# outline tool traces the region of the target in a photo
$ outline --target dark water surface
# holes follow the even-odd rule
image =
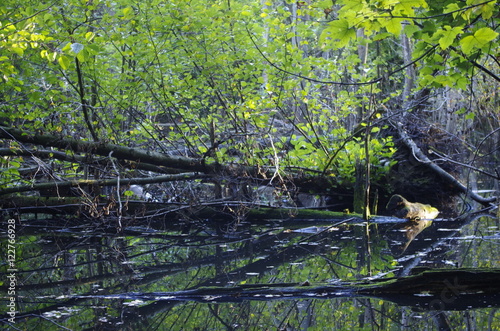
[[[408,275],[424,269],[445,269],[472,268],[478,270],[500,269],[500,222],[494,211],[483,215],[436,220],[416,230],[391,218],[377,218],[370,223],[336,220],[298,220],[287,217],[258,224],[189,219],[181,222],[165,220],[138,225],[130,224],[120,234],[102,222],[80,225],[65,219],[36,220],[25,215],[15,222],[15,231],[9,232],[9,217],[2,221],[0,245],[3,257],[15,250],[15,256],[2,260],[0,279],[1,289],[0,328],[26,330],[326,330],[432,330],[447,327],[455,330],[500,330],[499,298],[488,296],[483,300],[466,303],[454,294],[460,285],[450,279],[448,291],[421,301],[432,294],[421,293],[402,303],[389,298],[360,296],[346,290],[326,295],[299,290],[316,286],[337,285]],[[274,289],[298,289],[300,292],[268,291]],[[250,292],[242,296],[237,289]],[[17,309],[12,311],[12,301]]]

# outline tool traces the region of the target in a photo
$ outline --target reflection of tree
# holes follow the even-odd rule
[[[429,227],[419,238],[412,241],[412,245],[408,246],[404,254],[412,257],[404,262],[398,273],[399,276],[405,276],[410,274],[413,269],[424,259],[428,259],[437,254],[441,255],[442,253],[448,251],[437,249],[442,246],[444,241],[457,235],[459,229],[484,216],[491,217],[491,215],[487,212],[493,208],[489,207],[478,211],[465,214],[460,216],[455,219],[443,220],[435,220]]]
[[[383,296],[392,287],[386,287],[383,275],[391,271],[392,258],[384,257],[383,250],[387,244],[378,233],[385,234],[394,224],[394,218],[385,224],[376,217],[376,224],[339,224],[335,226],[312,226],[318,222],[308,221],[307,226],[293,230],[282,228],[287,223],[243,224],[231,226],[224,222],[193,221],[187,231],[182,223],[166,225],[161,229],[131,227],[118,236],[95,227],[91,233],[82,227],[60,231],[54,228],[47,234],[46,225],[29,227],[30,238],[39,236],[46,243],[56,243],[39,245],[31,261],[31,266],[41,266],[20,271],[20,275],[31,274],[21,289],[23,297],[35,298],[57,293],[61,284],[71,289],[74,295],[49,301],[32,299],[22,316],[28,323],[42,313],[56,311],[58,307],[78,307],[97,319],[107,317],[107,326],[122,323],[129,326],[166,321],[172,323],[173,316],[178,316],[177,321],[187,319],[194,315],[207,317],[214,325],[259,325],[272,323],[277,326],[320,325],[325,308],[338,310],[335,320],[341,325],[347,314],[361,314],[365,323],[372,323],[379,318],[380,309],[385,309],[387,315],[397,319],[396,307],[377,300],[359,298],[371,295],[407,305],[419,301],[412,297]],[[451,233],[435,230],[434,225],[443,221],[437,220],[406,248],[405,256],[419,255],[405,261],[400,275],[408,274],[421,259],[429,255]],[[66,258],[66,266],[52,264],[52,257],[66,251],[76,256],[76,262]],[[457,228],[471,222],[478,213],[447,222],[447,226]],[[413,229],[404,233],[403,240],[413,239],[419,232]],[[340,308],[352,305],[352,298],[357,298],[355,311]],[[142,300],[140,307],[123,305],[134,300]],[[369,275],[380,280],[373,283],[366,280]],[[404,284],[396,283],[394,288],[400,291]],[[327,283],[332,277],[343,281]],[[441,293],[437,284],[435,290],[439,299]],[[65,277],[74,272],[75,276],[72,280]],[[407,223],[398,223],[398,227],[408,227]],[[261,315],[257,323],[255,316],[258,311]],[[138,321],[138,314],[147,322]],[[317,300],[331,297],[333,301]],[[108,317],[111,310],[116,317]],[[89,310],[88,305],[97,307]]]

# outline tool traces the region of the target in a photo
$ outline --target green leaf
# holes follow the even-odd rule
[[[68,42],[62,49],[63,52],[66,52],[71,50],[72,44],[73,43]]]
[[[87,53],[84,49],[84,51],[79,52],[76,56],[79,61],[81,62],[85,62],[87,58],[88,52]]]
[[[453,82],[451,78],[450,80],[450,77],[446,75],[436,75],[434,78],[434,82],[439,84],[442,86],[452,86]]]
[[[476,45],[476,42],[473,35],[465,37],[460,41],[460,43],[462,50],[465,54],[469,54]]]
[[[468,88],[470,82],[468,78],[461,74],[457,73],[450,76],[454,79],[454,83],[456,87],[460,89],[465,90]]]
[[[409,37],[411,37],[417,32],[421,30],[422,29],[418,26],[413,24],[407,24],[409,25],[405,25],[404,30],[403,30],[405,34]]]
[[[394,8],[392,12],[395,15],[403,15],[414,16],[415,14],[415,8],[427,8],[427,4],[425,0],[400,0]]]
[[[52,62],[56,60],[57,56],[57,52],[52,52],[47,54],[47,59]]]
[[[453,16],[454,20],[455,19],[459,13],[458,11],[460,8],[457,3],[452,3],[448,5],[447,5],[444,10],[443,13],[448,13],[453,12],[452,16]]]
[[[123,18],[125,19],[129,19],[133,16],[134,12],[133,8],[131,7],[127,7],[123,9],[122,8]]]
[[[392,18],[387,20],[386,19],[385,26],[386,30],[390,33],[395,34],[393,35],[398,35],[400,34],[402,30],[402,26],[401,21],[402,23],[403,19],[398,19]]]
[[[474,120],[475,116],[475,113],[471,112],[469,113],[465,116],[465,119],[470,120]]]
[[[336,20],[329,23],[327,28],[323,31],[320,37],[320,41],[324,42],[328,39],[338,40],[336,46],[340,47],[344,47],[348,44],[350,40],[356,38],[356,33],[354,29],[350,27],[350,25],[348,21],[344,19]]]
[[[71,63],[70,59],[64,55],[62,55],[58,58],[58,62],[61,67],[63,70],[67,70],[69,67]]]
[[[10,50],[17,54],[17,55],[22,56],[23,56],[24,52],[24,49],[16,45],[14,46],[12,46]]]
[[[95,36],[95,33],[93,32],[87,32],[85,35],[85,39],[90,42]]]
[[[473,49],[482,47],[497,37],[498,33],[487,27],[485,27],[478,30],[473,34],[463,38],[460,42],[461,47],[463,52],[467,55],[471,53]]]
[[[123,192],[123,195],[126,197],[130,197],[134,196],[134,192],[130,190],[127,190]]]
[[[458,34],[462,33],[462,28],[460,27],[456,27],[452,28],[449,26],[445,26],[443,30],[438,31],[437,35],[442,37],[439,40],[439,44],[442,50],[444,50],[448,48],[448,47],[452,45],[455,39]]]
[[[495,7],[494,8],[495,3],[494,2],[490,2],[485,4],[480,7],[481,14],[483,19],[486,20],[492,17]]]
[[[477,41],[483,45],[491,41],[497,37],[498,33],[487,27],[485,27],[478,30],[474,33],[474,37],[478,40]]]

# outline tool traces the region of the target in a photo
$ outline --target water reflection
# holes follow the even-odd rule
[[[349,284],[378,283],[396,276],[417,275],[427,269],[460,268],[495,270],[499,269],[500,237],[499,220],[490,214],[473,213],[456,219],[438,219],[431,223],[410,223],[390,218],[376,218],[369,224],[353,218],[340,220],[301,220],[293,219],[271,220],[264,224],[196,219],[180,222],[164,219],[146,224],[131,224],[119,235],[105,223],[79,224],[69,220],[20,220],[17,237],[20,260],[18,264],[18,312],[15,326],[8,323],[5,307],[7,298],[3,295],[0,310],[3,326],[25,329],[57,329],[61,326],[75,330],[96,329],[220,330],[305,329],[309,328],[349,330],[366,328],[385,329],[408,327],[417,329],[448,325],[452,328],[471,322],[476,330],[500,325],[499,298],[491,294],[461,293],[464,282],[450,279],[448,291],[424,292],[414,295],[378,295],[353,289]],[[3,263],[1,271],[2,293],[6,290],[7,265]],[[3,234],[1,245],[5,248],[6,238]]]
[[[432,221],[426,220],[421,220],[419,221],[408,221],[404,223],[398,224],[388,230],[386,234],[391,251],[394,256],[401,256],[406,250],[411,243],[416,237],[419,234],[427,227],[431,226]]]

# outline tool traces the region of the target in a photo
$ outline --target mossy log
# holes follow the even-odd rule
[[[429,220],[433,219],[437,217],[439,213],[438,209],[427,204],[417,203],[408,201],[400,195],[393,195],[390,199],[386,207],[387,211],[392,215],[401,218],[412,220],[422,220],[426,219]]]

